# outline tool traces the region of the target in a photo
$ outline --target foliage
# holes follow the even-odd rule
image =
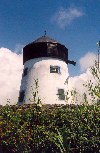
[[[90,67],[91,79],[86,81],[83,85],[83,86],[87,88],[84,88],[84,93],[82,94],[79,93],[81,92],[77,90],[79,89],[73,88],[73,90],[69,91],[68,89],[66,96],[66,102],[67,104],[70,99],[71,103],[76,104],[84,104],[86,105],[91,104],[100,103],[100,70],[98,64],[97,60],[96,62],[95,60],[95,65]]]
[[[38,79],[34,79],[35,85],[34,86],[34,90],[32,87],[32,92],[31,90],[33,97],[33,99],[31,100],[29,99],[31,103],[34,103],[40,106],[42,105],[42,102],[40,97],[39,96],[39,92],[38,91],[39,87],[38,83],[39,85]]]
[[[95,60],[95,65],[90,68],[90,71],[94,79],[94,81],[91,80],[87,81],[87,83],[83,85],[88,88],[88,92],[90,92],[88,94],[90,95],[92,103],[93,101],[93,104],[96,100],[96,98],[99,103],[100,101],[100,70],[98,66],[98,62],[96,61]],[[87,98],[87,95],[86,96]]]
[[[27,105],[29,104],[21,106],[10,106],[8,105],[4,106],[0,106],[0,146],[1,152],[6,153],[61,153],[84,153],[89,152],[94,153],[98,153],[100,148],[99,147],[99,128],[100,116],[99,117],[100,110],[100,106],[99,104],[91,105],[44,105],[40,106],[36,104]]]

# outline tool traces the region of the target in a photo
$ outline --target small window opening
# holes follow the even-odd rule
[[[50,73],[60,73],[58,74],[62,73],[60,71],[60,67],[58,66],[50,66]]]
[[[57,44],[48,43],[48,55],[55,56],[59,55],[58,54]]]
[[[25,68],[23,73],[23,77],[27,75],[28,71],[28,68]]]
[[[23,102],[25,94],[25,91],[24,90],[20,92],[19,98],[19,102]]]
[[[59,95],[59,99],[61,100],[65,100],[65,98],[64,89],[58,89],[58,94],[56,95]]]

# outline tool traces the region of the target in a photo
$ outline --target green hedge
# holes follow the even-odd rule
[[[99,132],[100,126],[99,128],[100,116],[100,104],[87,106],[83,105],[45,105],[41,106],[41,107],[35,104],[30,104],[32,105],[14,106],[0,106],[0,153],[55,153],[99,153],[99,142]]]

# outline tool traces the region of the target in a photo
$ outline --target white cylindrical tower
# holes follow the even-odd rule
[[[23,48],[23,59],[24,67],[21,84],[19,97],[18,104],[27,104],[37,102],[39,102],[39,98],[40,99],[42,103],[55,104],[65,104],[65,95],[67,88],[66,81],[69,75],[67,65],[68,63],[75,64],[75,62],[73,61],[69,61],[68,58],[68,49],[63,45],[45,35],[39,38],[35,41],[27,45]]]

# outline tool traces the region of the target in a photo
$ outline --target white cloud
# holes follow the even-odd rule
[[[52,18],[52,21],[57,23],[59,26],[59,27],[64,28],[68,25],[72,23],[75,19],[80,17],[84,15],[84,13],[80,10],[76,8],[70,8],[72,7],[65,9],[66,8],[62,8],[57,12],[56,12]]]
[[[93,84],[92,83],[92,87],[93,87],[98,84],[98,80],[96,77],[95,79],[91,72],[91,71],[90,67],[95,65],[95,60],[97,60],[96,54],[95,54],[92,52],[88,52],[86,55],[79,60],[81,71],[85,73],[80,74],[79,76],[71,77],[69,80],[69,82],[68,87],[70,91],[74,89],[76,89],[78,92],[78,97],[76,94],[77,99],[78,99],[77,101],[78,103],[83,102],[83,98],[84,100],[83,96],[85,92],[87,95],[87,97],[89,101],[90,103],[91,101],[92,100],[90,95],[89,94],[88,88],[82,85],[85,84],[85,86],[90,79]],[[71,100],[70,98],[69,103]],[[99,71],[98,74],[99,76]]]
[[[23,68],[22,59],[22,54],[18,55],[10,50],[6,48],[0,48],[0,104],[5,105],[7,103],[7,99],[10,99],[10,102],[11,104],[15,104],[17,101],[18,100],[19,90],[21,82],[21,77]]]
[[[85,72],[88,68],[94,65],[96,58],[96,54],[95,54],[92,52],[87,52],[89,53],[85,53],[87,54],[79,60],[81,71],[81,72]]]
[[[88,97],[89,100],[88,88],[87,88],[84,86],[83,85],[84,83],[85,85],[88,80],[93,80],[92,73],[91,75],[90,69],[86,69],[88,70],[86,72],[81,74],[81,75],[73,77],[70,77],[69,80],[69,84],[68,85],[69,91],[75,90],[79,93],[77,94],[76,95],[76,100],[78,104],[83,103],[83,94],[86,93]],[[69,104],[72,100],[73,101],[71,97],[69,100]],[[74,101],[75,103],[75,98]]]

